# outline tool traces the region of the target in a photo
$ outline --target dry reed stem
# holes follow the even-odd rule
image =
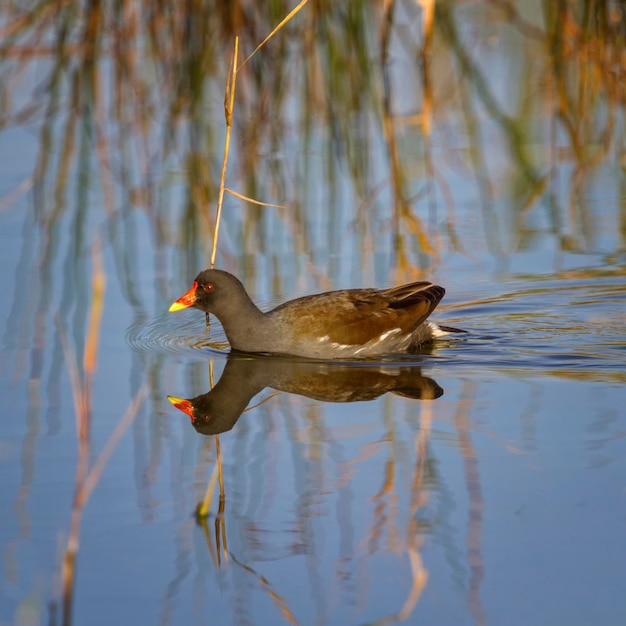
[[[146,398],[148,394],[148,385],[144,383],[137,393],[107,441],[97,459],[89,471],[83,486],[83,498],[85,502],[87,501],[98,482],[107,463],[113,452],[122,438],[125,432],[136,416],[143,402]]]
[[[219,473],[221,479],[221,457],[218,457],[208,484],[203,501],[196,506],[196,516],[201,520],[205,520],[208,515],[209,510],[214,491],[218,473],[218,462],[219,464]],[[214,376],[213,361],[209,360],[209,372],[210,388],[213,389],[214,385]],[[221,485],[221,491],[223,487],[223,482]],[[216,435],[216,436],[219,441],[219,435]],[[219,442],[215,445],[219,447]]]
[[[209,551],[210,557],[214,567],[216,568],[219,566],[218,559],[211,537],[207,523],[207,519],[204,517],[198,517],[197,522],[201,528]]]
[[[278,391],[274,391],[265,398],[261,400],[255,404],[247,407],[242,413],[243,414],[251,411],[267,403],[271,400],[280,395]]]
[[[204,518],[208,517],[209,510],[215,487],[217,481],[218,471],[218,467],[217,462],[214,466],[213,471],[209,480],[203,501],[198,506],[196,511],[196,515],[200,518]]]
[[[214,232],[210,267],[213,268],[215,264],[217,246],[225,186],[225,180],[229,153],[230,137],[232,126],[232,119],[236,86],[237,72],[237,65],[239,38],[235,36],[235,45],[229,73],[227,80],[224,104],[226,124],[226,132],[222,167],[218,197],[216,220]]]
[[[75,563],[80,541],[80,531],[84,507],[101,476],[105,466],[124,433],[136,416],[141,405],[147,394],[147,386],[143,384],[111,435],[95,463],[86,475],[86,463],[89,452],[89,445],[79,447],[79,456],[83,458],[77,465],[76,489],[72,508],[69,537],[63,559],[61,581],[63,613],[63,625],[71,625],[71,612],[75,573]]]
[[[196,515],[198,523],[206,528],[206,519],[208,515],[216,484],[219,480],[220,492],[218,510],[215,521],[215,537],[216,541],[218,565],[221,565],[221,555],[228,564],[229,558],[227,542],[224,511],[225,505],[225,491],[223,477],[223,470],[221,448],[219,435],[215,435],[216,449],[216,462],[206,490],[204,500],[196,507]]]
[[[234,196],[247,202],[262,206],[285,209],[287,206],[262,202],[249,197],[239,193],[229,188],[225,188],[225,191]]]
[[[222,460],[220,438],[217,434],[215,440],[216,442],[216,449],[218,473],[220,489],[220,500],[224,500],[224,485],[223,481]]]
[[[428,572],[424,566],[421,556],[417,549],[409,548],[408,553],[411,568],[412,578],[412,583],[409,595],[397,617],[401,621],[406,621],[412,613],[425,587],[428,580]]]
[[[231,554],[231,558],[234,563],[238,565],[246,571],[256,577],[261,584],[262,589],[267,592],[271,599],[276,604],[282,615],[288,622],[295,625],[299,625],[300,623],[289,608],[285,599],[273,590],[271,583],[262,575],[258,573],[251,567],[241,562]]]
[[[411,491],[409,523],[407,534],[407,552],[411,566],[412,582],[410,593],[398,616],[403,622],[411,615],[423,591],[428,580],[428,572],[424,566],[419,551],[422,541],[417,514],[419,509],[425,506],[428,500],[428,494],[425,486],[428,454],[428,446],[432,429],[433,415],[433,406],[431,402],[426,402],[421,405],[420,428],[415,440],[416,464],[415,473]]]
[[[67,366],[75,412],[76,430],[80,437],[81,427],[81,415],[83,415],[83,392],[76,357],[69,344],[69,341],[61,324],[58,315],[55,319],[62,348]]]
[[[223,478],[222,458],[220,440],[219,435],[216,435],[216,447],[218,474],[218,479],[220,488],[220,492],[218,514],[216,520],[216,540],[218,544],[218,556],[219,554],[219,539],[221,535],[223,543],[223,552],[225,563],[229,560],[228,554],[225,521],[224,511],[225,507],[225,494]]]
[[[417,4],[421,6],[422,10],[422,31],[425,42],[431,39],[432,35],[435,11],[435,0],[417,0]]]
[[[0,200],[0,211],[12,206],[16,202],[18,198],[30,191],[33,185],[33,177],[29,176],[17,185],[3,197]]]
[[[472,424],[468,408],[474,405],[477,396],[475,383],[464,383],[461,395],[463,402],[458,404],[457,411],[454,417],[454,425],[456,429],[459,448],[463,459],[463,470],[469,502],[466,542],[467,556],[467,563],[469,567],[469,578],[467,592],[467,602],[470,613],[473,617],[476,624],[485,624],[487,620],[486,612],[482,602],[480,594],[485,575],[485,562],[483,552],[484,521],[483,517],[485,506],[481,482],[478,457],[471,435],[472,429]]]
[[[250,59],[286,24],[304,7],[308,0],[302,0],[269,34],[238,67],[238,57],[239,37],[235,36],[235,47],[227,80],[224,104],[226,124],[226,133],[223,159],[218,196],[216,219],[214,231],[210,267],[214,268],[215,264],[224,193],[226,190],[235,196],[258,205],[279,208],[285,208],[284,206],[265,203],[247,197],[225,188],[225,180],[228,160],[236,86],[237,72]]]
[[[97,352],[99,340],[99,334],[103,308],[104,306],[104,294],[106,286],[106,279],[103,269],[101,243],[97,239],[93,246],[92,301],[87,330],[87,338],[84,350],[84,357],[83,362],[85,374],[85,378],[83,388],[86,398],[85,399],[87,406],[91,406],[90,396],[93,378],[97,363]]]
[[[249,61],[278,31],[285,25],[307,4],[308,0],[302,0],[291,12],[287,14],[287,15],[254,50],[248,57],[246,57],[239,67],[239,69]]]
[[[380,626],[405,621],[411,616],[426,586],[429,576],[428,571],[424,565],[420,552],[423,537],[417,512],[428,503],[428,494],[426,488],[426,477],[428,465],[428,446],[432,429],[433,415],[433,406],[429,401],[421,404],[420,419],[420,430],[415,436],[415,465],[410,494],[410,506],[405,544],[411,572],[411,582],[408,594],[400,610],[375,622]],[[374,527],[361,543],[370,542],[370,554],[377,548],[377,542],[387,524],[390,541],[393,532],[391,516],[393,498],[396,498],[393,477],[395,473],[394,461],[390,459],[387,464],[383,486],[371,500],[378,503],[374,513],[375,520]],[[389,514],[385,514],[383,497],[389,494]],[[391,441],[393,437],[389,436],[387,440]]]
[[[98,240],[93,247],[92,302],[87,329],[87,334],[83,356],[84,374],[81,380],[77,359],[59,322],[59,333],[69,373],[75,412],[78,438],[78,454],[75,484],[75,488],[67,546],[64,553],[61,578],[61,587],[63,611],[63,624],[69,625],[71,621],[71,612],[75,574],[75,562],[80,540],[80,531],[84,507],[100,478],[108,460],[126,430],[137,414],[140,407],[147,394],[147,386],[142,386],[112,433],[93,466],[89,470],[91,405],[91,391],[97,363],[97,355],[106,281],[102,265],[101,245]]]

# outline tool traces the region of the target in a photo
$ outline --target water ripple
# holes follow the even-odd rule
[[[204,317],[200,315],[185,315],[184,313],[174,316],[168,313],[151,320],[140,320],[131,325],[127,331],[126,338],[129,345],[134,349],[146,352],[157,352],[169,354],[198,354],[198,352],[225,355],[229,348],[221,325],[212,317],[210,332],[207,332]]]

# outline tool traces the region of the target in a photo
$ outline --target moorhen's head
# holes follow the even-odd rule
[[[234,307],[244,299],[249,299],[241,282],[233,275],[225,271],[208,269],[199,273],[196,277],[191,288],[170,306],[169,311],[174,312],[189,307],[194,307],[208,313],[215,313],[224,312],[228,309]]]

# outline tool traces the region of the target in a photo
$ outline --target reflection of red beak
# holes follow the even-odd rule
[[[167,396],[167,398],[175,408],[187,414],[191,419],[193,423],[194,421],[193,408],[192,404],[189,400],[172,396]]]
[[[182,296],[173,303],[169,308],[169,312],[174,312],[194,305],[196,301],[196,294],[197,282],[194,282],[191,288]]]

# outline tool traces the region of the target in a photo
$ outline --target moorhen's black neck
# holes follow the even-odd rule
[[[264,389],[271,381],[271,372],[268,378],[268,368],[263,364],[259,364],[253,361],[236,359],[231,357],[227,362],[221,377],[213,389],[207,393],[197,397],[192,400],[194,407],[194,428],[203,435],[214,435],[231,430],[254,396]]]
[[[220,303],[220,305],[211,311],[219,320],[223,327],[228,340],[233,349],[245,352],[271,351],[271,341],[267,341],[267,346],[263,346],[268,327],[266,315],[256,306],[242,286],[240,289],[234,289],[228,294],[228,298]]]

